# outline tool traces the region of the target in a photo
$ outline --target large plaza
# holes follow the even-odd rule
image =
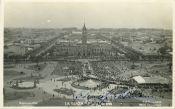
[[[4,61],[4,105],[7,106],[78,106],[172,106],[172,62],[171,47],[167,41],[166,36],[169,31],[161,30],[149,30],[151,35],[141,39],[137,38],[138,33],[140,36],[140,30],[132,32],[130,33],[135,33],[135,36],[131,36],[124,39],[115,34],[123,33],[119,31],[115,32],[106,32],[106,33],[95,31],[88,31],[85,24],[83,26],[82,32],[74,32],[75,30],[58,33],[51,33],[54,35],[59,34],[58,36],[46,40],[45,44],[41,43],[37,48],[23,50],[22,54],[16,54],[8,49],[11,45],[6,45],[7,50]],[[19,42],[12,43],[15,45],[26,44]],[[35,45],[33,41],[30,45]],[[143,33],[147,33],[146,29]],[[159,34],[165,35],[163,37]],[[145,48],[142,46],[147,45]],[[107,37],[111,35],[111,38]]]

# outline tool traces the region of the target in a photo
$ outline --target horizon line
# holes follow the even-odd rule
[[[173,28],[169,29],[171,28],[158,28],[144,27],[136,27],[138,28],[134,27],[133,28],[131,27],[102,27],[98,28],[87,28],[90,29],[156,29],[169,30],[173,30]],[[83,29],[79,27],[75,27],[71,26],[73,27],[69,26],[71,27],[61,27],[63,28],[55,27],[4,27],[4,29],[7,28],[15,28],[28,29],[66,29],[70,28]]]

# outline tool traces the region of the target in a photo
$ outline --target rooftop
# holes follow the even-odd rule
[[[158,76],[150,77],[148,77],[136,76],[132,78],[139,84],[156,84],[154,83],[159,84],[157,83],[164,84],[168,84],[169,83],[168,79],[167,79],[163,77]]]

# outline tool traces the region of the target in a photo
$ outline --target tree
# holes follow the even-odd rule
[[[19,73],[22,75],[25,73],[22,71]]]
[[[33,75],[31,72],[31,77],[32,79]]]
[[[17,79],[16,81],[16,87],[18,87],[19,86],[18,81]]]
[[[168,65],[171,72],[172,68],[172,63],[171,61]]]
[[[165,54],[167,49],[164,47],[160,47],[162,48],[159,48],[158,52],[161,54]]]
[[[38,68],[39,71],[41,69],[39,65]]]
[[[36,79],[34,82],[34,89],[36,86]]]

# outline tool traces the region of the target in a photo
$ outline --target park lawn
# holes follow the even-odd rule
[[[4,86],[6,83],[7,82],[10,80],[13,80],[11,79],[18,77],[27,75],[23,72],[24,73],[22,73],[18,71],[12,70],[4,70]]]
[[[158,92],[153,92],[153,94],[152,95],[157,97],[161,97],[165,99],[172,99],[172,92],[160,92],[162,93]]]
[[[4,99],[4,106],[22,106],[19,103],[19,101],[24,102],[37,102],[37,103],[42,101],[46,99],[52,98],[52,95],[48,94],[49,93],[44,93],[44,91],[43,90],[39,88],[24,90],[18,90],[10,88],[6,88],[6,94],[5,92],[6,99]],[[14,94],[15,92],[16,94],[16,95]],[[26,106],[28,106],[27,104]],[[30,104],[29,106],[31,106]]]
[[[63,88],[59,88],[61,89],[54,89],[54,91],[62,94],[69,95],[73,95],[75,91],[74,91],[71,89]]]
[[[142,103],[142,101],[134,98],[122,98],[124,99],[120,98],[122,99],[116,99],[112,101],[112,105],[115,106],[139,106],[140,103]]]
[[[72,99],[60,98],[50,98],[50,99],[42,101],[43,102],[40,102],[36,105],[34,106],[65,106],[65,102],[73,102],[73,100]]]
[[[13,70],[4,70],[4,76],[15,76],[24,75],[26,73],[22,72],[24,73]]]
[[[129,89],[121,88],[115,88],[109,91],[111,94],[118,94],[123,93]]]
[[[172,106],[172,99],[162,99],[161,97],[160,102],[161,100],[161,106]]]
[[[5,100],[11,100],[24,99],[28,97],[34,96],[33,95],[33,93],[31,92],[7,92],[4,97]]]
[[[32,76],[28,76],[24,77],[20,77],[13,80],[19,80],[32,81],[39,79],[43,79],[44,77],[35,76],[31,77]]]
[[[9,68],[15,68],[15,65],[4,65],[4,69]]]
[[[63,78],[56,81],[63,81],[64,82],[71,81],[71,79],[69,78],[65,78],[67,77]]]
[[[45,68],[47,64],[43,63],[40,64],[36,65],[38,64],[34,65],[29,65],[27,68],[27,69],[37,71],[41,71]]]

